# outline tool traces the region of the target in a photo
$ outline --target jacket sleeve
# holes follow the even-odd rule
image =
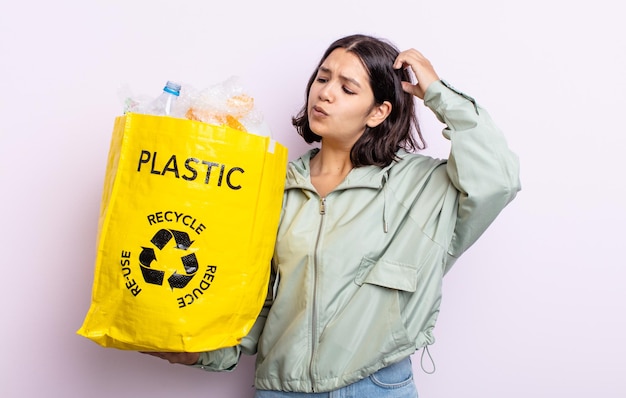
[[[256,354],[258,341],[265,324],[266,319],[270,308],[273,302],[273,296],[274,282],[276,278],[273,267],[268,285],[268,292],[263,306],[259,315],[250,331],[241,341],[239,345],[201,353],[198,362],[191,366],[210,371],[231,371],[235,369],[241,354],[252,355]]]
[[[519,177],[519,159],[508,147],[504,137],[487,112],[476,103],[474,99],[456,90],[444,81],[437,81],[429,86],[424,98],[424,102],[446,126],[442,134],[451,141],[451,150],[447,165],[447,173],[452,184],[458,192],[458,205],[454,231],[444,271],[446,273],[459,256],[473,244],[493,221],[500,212],[516,195],[521,188]]]

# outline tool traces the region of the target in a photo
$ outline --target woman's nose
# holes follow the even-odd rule
[[[328,83],[319,89],[319,98],[324,101],[331,102],[334,97],[332,90],[333,88],[331,83]]]

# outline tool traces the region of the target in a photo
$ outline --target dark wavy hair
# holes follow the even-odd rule
[[[413,95],[406,93],[402,88],[401,81],[412,81],[409,72],[403,68],[393,70],[393,64],[399,53],[398,49],[392,44],[382,39],[360,34],[343,37],[331,44],[322,57],[317,67],[310,78],[306,89],[304,105],[297,115],[292,118],[292,124],[307,143],[320,142],[322,138],[311,130],[308,119],[308,97],[310,89],[317,75],[318,69],[327,57],[337,48],[342,48],[356,55],[362,62],[369,76],[369,82],[373,91],[375,104],[379,105],[388,100],[392,106],[390,114],[382,123],[375,127],[371,128],[367,125],[363,134],[352,147],[350,155],[352,163],[356,167],[369,165],[386,166],[396,159],[396,151],[402,147],[408,151],[415,151],[426,147],[417,119]]]

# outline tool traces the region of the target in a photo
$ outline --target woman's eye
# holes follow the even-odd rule
[[[328,80],[325,78],[321,77],[317,77],[316,81],[320,83],[324,83]]]
[[[356,94],[353,91],[348,88],[344,86],[343,89],[343,91],[347,94],[352,95]]]

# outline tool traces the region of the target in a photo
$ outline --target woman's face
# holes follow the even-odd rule
[[[367,125],[372,126],[374,115],[376,111],[373,94],[369,81],[369,77],[360,59],[356,55],[341,48],[337,48],[322,63],[311,86],[308,97],[308,119],[311,130],[325,140],[337,140],[350,147],[363,133]]]

